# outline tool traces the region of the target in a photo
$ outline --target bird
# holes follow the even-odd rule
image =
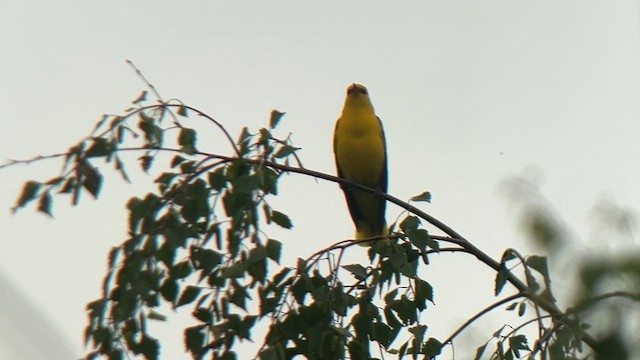
[[[380,192],[386,193],[388,184],[387,158],[386,143],[382,122],[376,115],[366,87],[360,84],[354,83],[347,87],[347,94],[341,114],[336,123],[334,131],[333,147],[338,177],[348,181],[372,188]],[[363,239],[387,235],[388,231],[385,218],[386,200],[380,196],[357,189],[349,184],[341,183],[340,187],[344,193],[349,212],[356,229],[355,240],[360,241],[363,246],[371,243],[362,243]]]

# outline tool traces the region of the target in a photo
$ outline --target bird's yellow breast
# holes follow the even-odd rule
[[[346,108],[339,120],[336,127],[335,148],[336,159],[344,178],[371,187],[376,187],[384,170],[385,158],[385,147],[383,131],[379,120],[371,110],[355,106],[354,108]]]

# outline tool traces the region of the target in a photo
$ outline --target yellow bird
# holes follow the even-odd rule
[[[348,87],[347,94],[341,116],[337,121],[334,132],[334,152],[338,176],[346,180],[366,186],[386,193],[388,185],[386,143],[382,123],[375,114],[373,106],[365,86],[354,83]],[[388,233],[385,218],[386,201],[381,197],[356,189],[351,186],[341,184],[351,216],[356,228],[355,239],[359,240],[375,236],[382,236]]]

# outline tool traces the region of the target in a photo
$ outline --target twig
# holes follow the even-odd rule
[[[512,301],[525,295],[521,293],[517,293],[501,300],[487,307],[476,314],[463,323],[458,329],[444,341],[442,342],[443,346],[449,343],[452,343],[453,339],[458,335],[467,327],[475,321],[487,313],[500,306],[508,302]]]

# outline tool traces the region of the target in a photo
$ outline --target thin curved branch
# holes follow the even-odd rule
[[[496,308],[505,304],[506,303],[525,296],[523,293],[517,293],[492,304],[479,312],[470,318],[464,323],[451,335],[444,341],[441,343],[444,345],[452,343],[453,339],[459,335],[463,330],[474,322],[481,317],[490,312]]]

